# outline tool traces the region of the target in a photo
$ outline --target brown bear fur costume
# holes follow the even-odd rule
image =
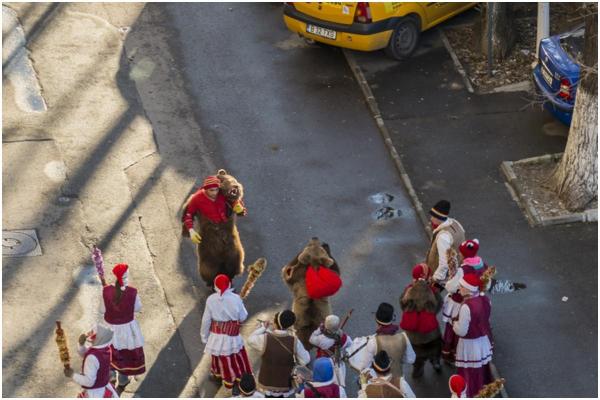
[[[200,276],[208,287],[212,287],[214,279],[218,274],[225,274],[231,279],[244,272],[244,251],[236,224],[237,215],[228,205],[228,220],[223,223],[213,223],[199,213],[195,215],[195,221],[198,227],[197,231],[203,239],[196,247],[197,258],[198,262],[197,266]],[[221,168],[216,174],[221,182],[220,191],[227,198],[229,206],[236,201],[243,199],[243,186],[232,176]],[[191,195],[183,205],[182,222],[187,206],[193,195]],[[183,224],[182,235],[189,238],[189,232]],[[245,211],[241,215],[245,215]]]
[[[324,320],[326,316],[332,314],[331,306],[327,297],[319,299],[313,299],[308,296],[305,281],[305,275],[309,265],[317,266],[321,265],[332,270],[340,276],[340,271],[336,261],[332,257],[328,244],[320,242],[318,238],[313,237],[305,248],[291,261],[282,269],[282,277],[284,281],[289,287],[293,295],[293,301],[292,310],[296,316],[296,321],[294,325],[296,330],[297,336],[307,350],[310,350],[313,346],[309,343],[309,339],[313,331],[317,329]]]
[[[439,312],[442,306],[442,299],[439,291],[433,291],[427,281],[420,279],[413,283],[411,287],[406,290],[400,298],[400,307],[403,312],[426,312],[436,314]],[[427,333],[422,333],[410,331],[405,332],[413,346],[418,358],[439,358],[441,350],[441,333],[439,327]]]

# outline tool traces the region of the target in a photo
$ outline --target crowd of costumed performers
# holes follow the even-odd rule
[[[479,255],[480,242],[476,239],[466,239],[464,227],[450,215],[450,203],[442,199],[429,210],[432,236],[429,249],[423,261],[412,268],[410,282],[400,295],[398,305],[401,316],[396,321],[396,308],[390,302],[381,302],[374,312],[373,324],[368,335],[352,338],[344,329],[354,310],[349,310],[345,315],[333,313],[330,300],[342,287],[341,270],[328,244],[314,236],[281,271],[282,284],[290,290],[292,307],[274,313],[266,320],[260,320],[248,337],[242,337],[241,328],[249,318],[244,302],[267,265],[267,260],[261,257],[248,267],[244,266],[244,251],[237,227],[237,218],[248,214],[243,199],[243,186],[223,169],[215,175],[206,177],[201,187],[186,199],[181,214],[183,235],[191,240],[196,248],[198,274],[212,292],[206,299],[199,334],[206,355],[210,357],[210,375],[228,397],[348,397],[348,366],[357,372],[358,380],[351,382],[360,397],[417,397],[404,375],[405,365],[412,365],[412,382],[422,379],[429,364],[434,373],[440,373],[445,365],[455,371],[448,383],[450,397],[493,397],[503,389],[504,379],[493,377],[491,366],[494,344],[490,323],[491,307],[490,294],[494,292],[496,268],[485,263]],[[114,282],[106,283],[102,252],[94,246],[92,255],[102,286],[102,320],[91,330],[79,336],[78,352],[82,358],[81,369],[72,369],[65,332],[57,320],[56,340],[65,375],[82,387],[78,397],[119,397],[133,378],[145,373],[144,337],[135,316],[142,308],[139,292],[130,283],[130,270],[127,264],[116,264],[112,269]],[[233,278],[246,272],[248,276],[240,290],[232,286]],[[259,355],[258,366],[252,367],[246,348],[252,348]],[[523,284],[512,284],[514,288],[524,288]]]

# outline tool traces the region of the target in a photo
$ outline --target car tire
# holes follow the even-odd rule
[[[403,60],[408,58],[413,53],[417,46],[420,35],[420,30],[418,22],[415,18],[405,17],[395,27],[385,51],[386,55],[397,60]]]

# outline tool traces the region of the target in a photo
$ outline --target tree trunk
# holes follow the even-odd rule
[[[492,28],[492,52],[494,60],[501,61],[505,59],[511,51],[516,39],[512,6],[512,3],[488,2],[482,12],[482,16],[475,29],[475,45],[486,57],[488,53],[488,12],[487,7],[491,7],[492,19],[491,30]]]
[[[585,6],[586,17],[584,53],[580,74],[580,79],[576,94],[576,100],[569,135],[564,154],[552,178],[554,188],[564,206],[571,211],[578,211],[584,209],[589,202],[597,198],[598,184],[597,158],[598,154],[598,112],[597,69],[597,5],[591,3]]]

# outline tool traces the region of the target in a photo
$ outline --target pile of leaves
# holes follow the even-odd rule
[[[511,52],[506,59],[500,62],[494,61],[490,77],[488,73],[488,64],[487,57],[475,45],[475,23],[446,29],[445,34],[476,89],[481,92],[486,92],[502,86],[531,80],[532,65],[537,62],[535,55],[536,51],[537,3],[514,3],[514,27],[516,31],[516,41]],[[550,3],[550,35],[565,32],[583,23],[583,12],[581,8],[581,3]]]
[[[519,164],[513,164],[513,170],[520,182],[525,196],[530,199],[539,215],[542,217],[551,217],[568,215],[572,213],[564,207],[553,190],[551,184],[551,179],[558,165],[558,161],[548,161],[550,162]],[[597,209],[598,203],[596,199],[585,208],[588,209]]]

